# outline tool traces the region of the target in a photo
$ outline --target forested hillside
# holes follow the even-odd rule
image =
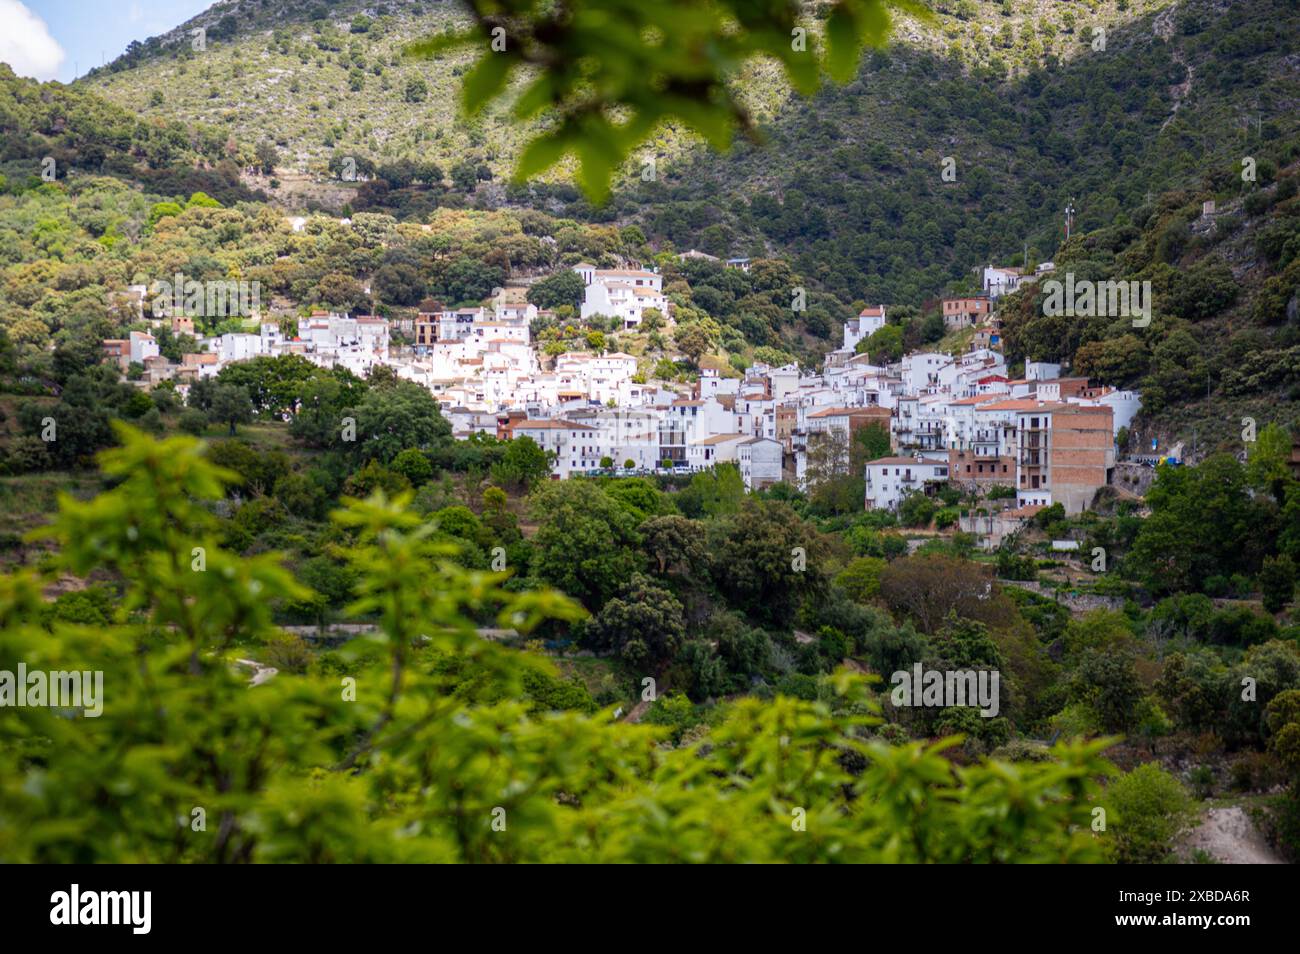
[[[1072,238],[1057,254],[1057,268],[1080,280],[1150,282],[1155,301],[1150,326],[1137,327],[1130,318],[1045,315],[1043,288],[1034,286],[1011,297],[1003,311],[1007,358],[1064,362],[1076,373],[1119,387],[1139,387],[1144,409],[1132,444],[1145,446],[1149,437],[1161,438],[1162,447],[1182,438],[1191,457],[1240,447],[1243,418],[1294,424],[1300,376],[1300,298],[1300,165],[1300,142],[1284,150],[1291,164],[1280,172],[1267,162],[1259,163],[1257,181],[1243,190],[1240,164],[1206,168],[1200,188],[1163,193],[1117,224]]]
[[[240,180],[240,166],[226,150],[224,136],[215,129],[170,118],[140,119],[135,111],[115,105],[83,87],[54,83],[40,84],[16,77],[7,64],[0,63],[0,190],[13,192],[76,175],[103,174],[142,184],[160,194],[207,192],[230,202],[262,195]]]
[[[429,62],[401,58],[405,41],[463,23],[452,4],[388,4],[373,19],[348,2],[283,9],[277,2],[221,4],[167,36],[131,51],[87,82],[115,102],[148,105],[145,114],[206,123],[229,132],[230,147],[254,166],[256,149],[273,149],[281,173],[342,175],[345,157],[383,184],[360,188],[363,201],[426,209],[429,202],[523,202],[578,216],[638,222],[651,239],[720,254],[805,256],[801,269],[847,305],[858,299],[916,305],[971,277],[971,269],[987,260],[1049,259],[1063,234],[1065,204],[1073,198],[1079,229],[1101,228],[1129,216],[1156,192],[1199,183],[1203,170],[1249,155],[1274,160],[1298,128],[1300,85],[1294,66],[1300,11],[1292,0],[1123,3],[939,2],[928,25],[901,17],[889,46],[867,57],[855,81],[828,85],[809,100],[794,94],[778,73],[757,62],[734,80],[763,141],[739,140],[730,155],[717,155],[670,125],[627,166],[622,188],[609,206],[593,211],[560,174],[551,187],[507,190],[502,184],[533,124],[512,122],[502,103],[467,121],[455,121],[460,81],[473,56],[451,51]],[[188,32],[201,26],[209,32],[204,53],[191,49]],[[639,175],[649,154],[658,158],[656,181],[644,183]],[[954,160],[955,182],[942,179],[944,157]],[[437,197],[406,192],[412,184],[434,187]],[[829,5],[811,4],[814,25]]]
[[[1208,169],[1222,169],[1245,156],[1278,162],[1300,128],[1300,74],[1295,67],[1300,8],[1289,0],[1236,3],[1187,0],[1157,13],[1111,20],[1104,51],[1092,50],[1090,30],[1076,29],[1069,57],[1005,77],[991,67],[970,68],[955,57],[896,44],[867,57],[858,79],[844,86],[827,85],[812,102],[792,101],[767,125],[764,145],[739,144],[730,157],[702,156],[685,166],[671,166],[667,181],[616,199],[618,212],[645,218],[647,234],[715,253],[783,249],[838,297],[919,305],[945,290],[969,287],[976,265],[1021,263],[1027,245],[1029,264],[1051,258],[1064,235],[1064,207],[1073,200],[1076,228],[1085,231],[1128,221],[1161,190],[1200,186]],[[942,179],[945,156],[954,160],[955,182]]]
[[[281,149],[284,171],[324,171],[335,156],[349,156],[378,167],[404,161],[436,164],[449,179],[456,165],[470,172],[458,186],[474,185],[473,169],[498,179],[510,171],[524,140],[539,124],[514,122],[506,108],[495,107],[469,121],[457,116],[460,80],[476,57],[472,50],[442,52],[431,64],[402,58],[403,47],[416,38],[463,28],[471,21],[461,4],[410,0],[371,4],[350,0],[320,0],[304,4],[272,0],[219,3],[168,33],[135,44],[106,67],[91,71],[89,82],[111,99],[153,116],[183,116],[227,130],[237,148],[248,150],[267,140]],[[1093,25],[1122,23],[1165,5],[1163,0],[1094,0],[1078,3],[943,1],[927,22],[902,14],[895,34],[897,51],[926,51],[958,66],[1000,76],[1031,71],[1054,58],[1073,59]],[[744,107],[759,124],[776,120],[784,107],[804,108],[773,64],[755,62],[733,79]],[[702,153],[699,142],[671,124],[654,141],[652,152],[671,161]],[[819,1],[801,5],[816,34],[833,5]],[[641,165],[633,162],[628,179]]]

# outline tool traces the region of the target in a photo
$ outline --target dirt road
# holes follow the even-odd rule
[[[1185,844],[1189,851],[1201,849],[1221,864],[1284,864],[1255,827],[1247,813],[1240,806],[1209,808],[1202,818],[1202,823],[1188,834]]]

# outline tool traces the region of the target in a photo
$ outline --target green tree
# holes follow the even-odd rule
[[[685,639],[685,627],[682,605],[670,591],[656,584],[653,579],[642,574],[634,574],[631,580],[619,590],[618,595],[608,601],[588,625],[587,633],[595,648],[612,650],[620,655],[634,671],[658,674],[674,657]]]
[[[1293,784],[1300,783],[1300,690],[1291,689],[1278,694],[1267,704],[1266,719],[1270,732],[1269,747],[1277,756],[1291,776]]]
[[[1096,714],[1103,729],[1113,732],[1126,732],[1136,725],[1139,708],[1144,692],[1136,671],[1134,655],[1130,652],[1110,652],[1089,649],[1083,655],[1072,677],[1071,696],[1074,700],[1085,704]]]
[[[279,161],[279,153],[274,143],[269,140],[261,140],[256,147],[256,153],[258,166],[265,176],[274,174],[275,168]]]
[[[343,492],[346,496],[363,499],[380,492],[390,499],[403,494],[411,489],[411,485],[405,476],[372,459],[348,477],[344,483]]]
[[[698,322],[683,325],[679,324],[674,333],[674,341],[679,351],[690,359],[693,363],[698,365],[699,359],[712,348],[714,343],[706,328]]]
[[[898,509],[900,522],[905,526],[916,527],[927,527],[933,519],[938,508],[930,497],[918,491],[914,491],[905,495],[899,505]]]
[[[1276,557],[1268,557],[1264,559],[1259,579],[1264,609],[1270,613],[1278,613],[1290,603],[1294,595],[1296,580],[1296,565],[1288,555],[1280,555]]]
[[[1208,577],[1239,572],[1254,575],[1276,532],[1273,515],[1265,502],[1251,496],[1244,468],[1234,457],[1220,453],[1193,467],[1160,466],[1146,499],[1153,513],[1142,523],[1126,563],[1157,593],[1201,590]]]
[[[658,490],[653,481],[646,478],[632,477],[608,481],[603,486],[605,494],[625,508],[635,519],[639,525],[649,517],[671,513],[674,507],[665,494]]]
[[[1001,669],[1004,664],[997,643],[984,623],[957,616],[955,611],[950,611],[939,631],[930,639],[931,648],[948,667],[960,669]]]
[[[433,467],[425,453],[415,448],[407,448],[399,453],[393,460],[390,466],[392,470],[404,476],[412,486],[418,487],[433,476]]]
[[[343,425],[344,409],[358,399],[364,391],[364,384],[354,389],[336,377],[321,375],[302,381],[297,387],[300,402],[289,426],[289,433],[308,447],[319,448],[337,447],[343,436]]]
[[[508,442],[501,460],[492,466],[492,478],[496,483],[525,490],[535,486],[550,475],[552,459],[530,436],[521,435]]]
[[[806,477],[809,493],[816,512],[821,515],[861,511],[864,495],[864,482],[861,470],[855,475],[851,469],[850,441],[847,435],[838,430],[830,430],[822,433],[809,435]]]
[[[210,407],[208,411],[209,419],[215,423],[223,423],[228,425],[230,435],[235,436],[238,424],[248,424],[252,419],[252,404],[248,391],[244,388],[222,383],[218,383],[212,394]]]
[[[594,612],[599,611],[641,563],[636,547],[639,542],[632,515],[590,481],[558,481],[542,483],[529,498],[529,508],[539,527],[533,541],[536,550],[535,569],[540,578],[577,599]]]
[[[887,562],[880,558],[867,556],[854,558],[835,579],[837,584],[854,600],[860,602],[869,602],[878,596],[880,591],[880,578]]]
[[[498,542],[509,544],[517,541],[520,537],[517,518],[508,508],[508,496],[500,487],[489,486],[482,493],[482,521],[495,535]]]
[[[688,486],[677,495],[677,506],[689,517],[733,515],[738,509],[745,495],[744,483],[735,464],[724,463],[694,474]]]
[[[890,455],[891,444],[887,426],[877,423],[872,423],[853,432],[850,444],[850,472],[859,476],[863,475],[866,463]]]
[[[579,307],[584,296],[585,287],[582,279],[574,270],[566,268],[535,282],[528,287],[527,300],[541,309],[551,310],[562,305],[568,305],[575,308]]]
[[[299,583],[311,589],[310,595],[296,604],[298,611],[310,616],[320,628],[324,628],[332,614],[340,610],[353,598],[357,580],[357,574],[354,568],[323,555],[310,558],[296,568],[295,577]]]
[[[1293,482],[1291,475],[1290,462],[1292,447],[1292,438],[1289,430],[1275,423],[1266,424],[1257,434],[1255,442],[1249,446],[1247,462],[1247,478],[1251,486],[1268,493],[1281,505],[1285,502],[1287,489]]]
[[[404,98],[407,103],[419,103],[424,101],[428,95],[428,85],[422,77],[415,76],[408,79],[404,88]]]
[[[273,490],[275,496],[290,514],[310,520],[315,520],[321,517],[325,508],[326,496],[322,488],[314,481],[302,474],[290,473],[281,477],[275,482]]]
[[[406,381],[401,381],[391,388],[369,389],[355,407],[345,410],[344,416],[355,419],[355,440],[341,444],[355,459],[376,461],[385,465],[406,449],[434,451],[451,442],[451,426],[442,415],[439,404],[425,387]]]
[[[866,338],[859,341],[855,350],[859,354],[867,353],[874,364],[885,364],[898,361],[904,353],[903,329],[897,325],[884,325]]]
[[[678,515],[667,515],[648,520],[639,527],[643,538],[642,548],[649,558],[650,571],[657,576],[685,581],[697,580],[708,572],[708,554],[704,540],[704,528],[694,521]]]
[[[789,626],[803,599],[822,588],[825,582],[820,561],[821,545],[815,534],[786,503],[746,497],[736,513],[712,523],[709,528],[708,543],[713,562],[713,580],[730,605],[761,624],[782,627]]]
[[[1102,840],[1109,856],[1119,863],[1138,864],[1152,864],[1166,860],[1172,853],[1176,837],[1191,822],[1192,802],[1183,785],[1176,778],[1154,763],[1145,763],[1113,780],[1104,792],[1103,804],[1108,813],[1106,833]]]

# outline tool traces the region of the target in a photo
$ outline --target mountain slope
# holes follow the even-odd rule
[[[967,69],[954,58],[897,47],[870,57],[854,84],[826,88],[810,105],[790,104],[769,127],[766,147],[740,144],[730,156],[706,156],[619,200],[618,212],[644,218],[647,234],[717,254],[732,248],[754,254],[780,249],[847,303],[856,299],[917,304],[972,278],[972,269],[991,260],[1019,264],[1027,246],[1031,262],[1050,258],[1063,237],[1064,207],[1073,199],[1077,230],[1104,227],[1134,211],[1161,190],[1199,185],[1204,168],[1224,166],[1247,155],[1279,161],[1279,151],[1300,129],[1300,7],[1287,0],[1236,3],[1190,0],[1108,32],[1106,51],[1093,51],[1008,81]],[[945,158],[951,158],[956,182],[942,179]]]
[[[403,61],[396,54],[405,41],[462,22],[455,4],[410,2],[370,6],[345,0],[303,6],[251,1],[222,4],[92,74],[86,85],[145,116],[183,117],[228,131],[227,152],[250,170],[273,135],[280,198],[292,205],[376,206],[420,214],[436,205],[516,203],[587,219],[636,221],[652,240],[718,253],[789,254],[845,304],[862,298],[918,305],[991,258],[1049,258],[1062,235],[1062,209],[1074,197],[1080,228],[1096,228],[1141,205],[1149,193],[1196,183],[1202,164],[1288,137],[1300,115],[1300,79],[1295,66],[1300,10],[1291,0],[1081,3],[940,1],[931,26],[901,19],[892,46],[869,56],[855,82],[826,88],[811,100],[792,97],[770,64],[757,63],[736,81],[767,136],[763,146],[743,142],[721,157],[668,127],[642,152],[660,159],[658,182],[642,182],[637,161],[610,207],[592,210],[568,184],[505,189],[498,184],[533,127],[514,125],[497,109],[469,123],[456,115],[459,77],[472,58],[461,52],[428,63]],[[387,164],[383,184],[321,183],[341,176],[349,159],[363,173]],[[410,200],[412,179],[453,182]],[[190,32],[207,30],[206,50],[191,49]],[[940,178],[948,158],[957,181]],[[828,5],[812,4],[813,24]],[[437,166],[425,176],[411,162]],[[249,180],[269,189],[269,175]]]
[[[446,173],[459,161],[482,164],[499,178],[512,167],[523,138],[534,126],[517,127],[499,107],[468,123],[457,115],[458,82],[474,55],[464,51],[443,54],[431,62],[402,60],[398,51],[410,40],[469,23],[459,4],[412,0],[374,5],[354,0],[327,0],[305,5],[275,0],[222,2],[168,33],[136,45],[106,67],[94,70],[85,81],[110,99],[149,116],[182,116],[229,130],[232,150],[251,162],[256,145],[270,136],[281,148],[282,172],[325,173],[336,156],[364,157],[378,164],[404,159],[438,162]],[[948,56],[963,67],[999,74],[1025,74],[1051,57],[1069,59],[1078,56],[1094,24],[1110,26],[1166,6],[1170,0],[1092,0],[1086,3],[1029,2],[975,3],[970,0],[939,0],[933,22],[924,25],[904,15],[898,19],[894,37],[907,49]],[[772,121],[786,105],[801,108],[773,63],[754,62],[736,81],[743,103],[759,122]],[[670,161],[699,144],[668,127],[647,149]],[[809,25],[817,32],[832,4],[806,3]],[[204,30],[202,50],[195,49],[198,30]]]

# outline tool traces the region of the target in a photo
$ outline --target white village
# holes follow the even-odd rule
[[[784,482],[803,490],[818,448],[847,468],[849,443],[860,428],[879,427],[888,433],[891,454],[866,463],[864,508],[896,510],[905,497],[949,483],[972,491],[1014,488],[1014,505],[1001,512],[1009,527],[1058,502],[1071,514],[1085,510],[1097,489],[1109,483],[1116,460],[1115,438],[1141,408],[1137,391],[1090,386],[1087,378],[1063,376],[1060,364],[1027,361],[1022,377],[1011,379],[1000,345],[999,299],[1052,272],[1047,262],[1028,275],[1015,268],[985,267],[980,293],[941,299],[945,330],[974,329],[968,349],[961,354],[916,350],[893,362],[878,362],[860,345],[889,321],[885,305],[866,308],[843,324],[842,341],[817,369],[755,363],[739,374],[703,367],[691,385],[654,380],[638,370],[638,357],[621,352],[572,351],[544,356],[531,333],[536,321],[551,316],[526,300],[527,286],[504,288],[479,307],[451,309],[427,298],[410,319],[317,312],[296,319],[296,334],[286,334],[283,320],[259,320],[258,331],[196,338],[201,348],[174,363],[161,355],[153,334],[132,331],[129,339],[103,341],[104,352],[121,366],[142,365],[141,388],[170,380],[183,396],[192,381],[217,375],[227,365],[261,356],[298,355],[321,367],[342,367],[362,377],[381,364],[433,393],[458,439],[484,433],[501,439],[530,438],[549,454],[554,479],[606,473],[691,473],[733,463],[749,491]],[[672,323],[673,308],[657,271],[639,268],[601,269],[584,262],[571,267],[584,284],[580,318],[617,321],[617,328],[635,332],[651,309]],[[156,317],[153,324],[167,323],[173,334],[196,334],[192,316]],[[994,546],[1002,534],[985,527],[984,546]],[[726,267],[748,268],[748,259],[729,259]],[[132,294],[142,303],[148,289],[133,285]]]

